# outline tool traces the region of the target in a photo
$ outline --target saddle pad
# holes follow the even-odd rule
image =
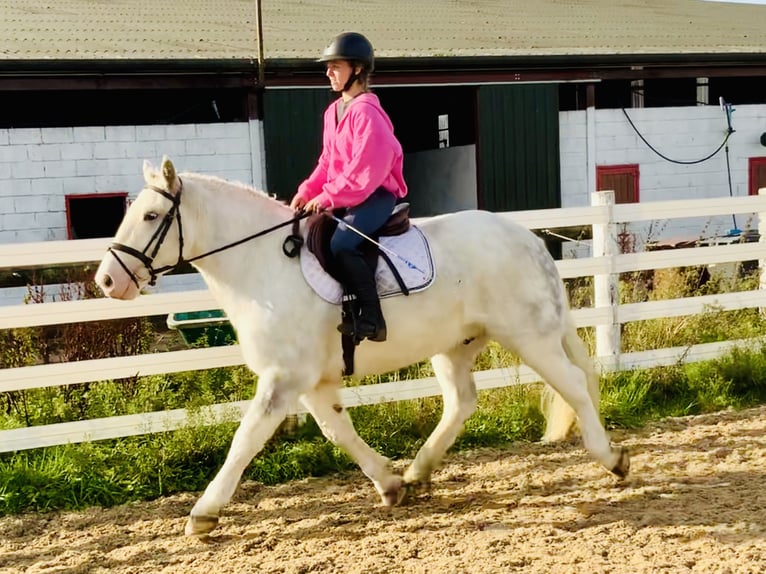
[[[381,237],[379,242],[390,251],[383,250],[396,268],[405,284],[411,293],[425,290],[433,283],[435,271],[427,239],[416,226],[412,225],[408,231],[399,235]],[[343,295],[343,287],[321,267],[315,255],[304,245],[301,250],[300,261],[302,271],[307,282],[323,300],[340,305]],[[376,273],[376,281],[380,299],[402,294],[399,284],[385,260],[379,257]],[[394,252],[413,265],[411,266],[393,254]]]

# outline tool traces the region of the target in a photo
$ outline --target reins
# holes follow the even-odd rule
[[[238,240],[198,255],[188,259],[184,259],[183,254],[184,241],[180,209],[181,194],[183,190],[183,183],[179,178],[180,186],[178,192],[174,195],[163,189],[153,186],[145,186],[150,190],[158,193],[170,200],[173,204],[143,250],[139,251],[132,247],[116,242],[111,243],[107,250],[111,253],[136,286],[140,287],[137,276],[131,271],[118,255],[118,251],[126,253],[136,258],[143,263],[150,275],[149,285],[155,285],[157,279],[160,275],[185,263],[190,263],[209,256],[240,245],[289,225],[294,225],[293,235],[289,236],[284,244],[294,239],[298,222],[311,214],[306,212],[300,212],[295,217]],[[152,263],[165,239],[174,219],[178,223],[179,243],[179,249],[177,261],[173,264],[164,266],[157,269],[152,267]],[[156,241],[150,255],[146,253]],[[286,255],[294,256],[283,247]]]

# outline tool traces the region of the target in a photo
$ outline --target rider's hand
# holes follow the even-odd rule
[[[306,204],[306,200],[297,195],[293,197],[290,206],[294,211],[298,211],[302,209]]]
[[[319,212],[324,210],[324,208],[317,199],[318,198],[314,198],[309,201],[303,206],[304,211],[311,213],[312,212]]]

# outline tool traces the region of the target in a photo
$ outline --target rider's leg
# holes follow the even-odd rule
[[[351,333],[348,325],[342,322],[338,328],[343,334],[355,335],[359,340],[367,338],[373,341],[384,341],[386,337],[386,326],[382,314],[375,281],[375,268],[371,268],[364,259],[359,249],[364,238],[356,232],[340,223],[331,240],[330,248],[335,260],[344,285],[356,297],[361,314],[355,319],[356,333]],[[383,188],[379,188],[366,200],[360,205],[348,209],[344,221],[366,235],[370,236],[383,226],[389,217],[395,204],[395,197]]]

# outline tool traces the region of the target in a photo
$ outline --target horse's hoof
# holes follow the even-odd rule
[[[400,505],[405,499],[407,495],[407,487],[402,478],[397,476],[395,481],[384,491],[381,494],[382,503],[386,506],[392,507]]]
[[[216,516],[197,516],[191,515],[186,523],[185,532],[185,536],[191,536],[200,538],[204,538],[217,527],[220,519]]]
[[[625,479],[629,473],[630,467],[630,457],[627,449],[621,447],[619,448],[620,456],[617,463],[610,471],[621,479]]]
[[[431,491],[432,484],[430,480],[420,481],[406,482],[405,485],[408,495],[419,496],[423,496],[430,495]]]

